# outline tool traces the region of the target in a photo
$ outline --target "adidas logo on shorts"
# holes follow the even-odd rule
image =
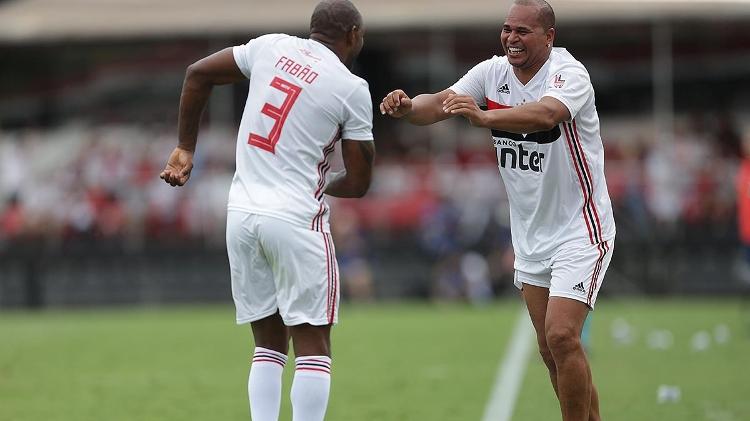
[[[585,289],[582,282],[573,287],[572,289],[575,291],[581,292],[581,293],[585,292]]]

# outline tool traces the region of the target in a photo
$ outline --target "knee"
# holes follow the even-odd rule
[[[314,326],[305,324],[291,327],[290,329],[295,353],[296,356],[331,356],[330,325],[322,326]]]
[[[539,346],[539,352],[543,361],[547,367],[551,371],[556,371],[556,365],[552,354],[549,348],[546,344]]]
[[[549,350],[552,355],[559,356],[566,355],[577,350],[581,346],[579,336],[573,329],[565,327],[552,327],[546,333],[546,340]]]

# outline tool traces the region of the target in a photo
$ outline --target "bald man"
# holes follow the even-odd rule
[[[361,15],[352,3],[346,0],[329,0],[319,3],[312,14],[309,40],[282,34],[269,34],[251,40],[246,44],[223,50],[188,66],[179,108],[179,141],[160,176],[171,186],[183,186],[190,177],[200,118],[213,86],[249,79],[249,91],[237,138],[236,169],[229,195],[226,235],[237,324],[250,323],[255,345],[248,383],[251,418],[256,421],[277,421],[280,408],[283,373],[291,337],[296,358],[291,397],[294,421],[322,421],[327,408],[331,377],[330,329],[338,320],[339,296],[338,266],[329,226],[329,208],[324,196],[362,197],[369,188],[374,152],[372,129],[372,103],[367,83],[348,70],[363,47],[364,28]],[[330,174],[330,157],[340,141],[345,171]]]
[[[450,88],[434,94],[419,95],[412,99],[401,90],[395,90],[385,97],[380,106],[381,113],[419,125],[431,124],[454,116],[462,116],[476,126],[490,129],[496,150],[500,173],[509,196],[512,238],[515,255],[515,284],[521,291],[536,332],[540,353],[548,369],[564,421],[600,421],[598,397],[581,340],[581,331],[588,312],[593,309],[612,255],[615,233],[615,226],[604,174],[604,156],[593,89],[587,70],[566,49],[553,47],[555,36],[555,16],[552,7],[544,0],[515,0],[503,25],[500,40],[506,56],[489,58],[473,68]]]

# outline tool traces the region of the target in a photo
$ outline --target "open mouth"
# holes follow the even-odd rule
[[[516,47],[508,47],[507,50],[508,55],[515,56],[522,54],[525,50],[524,48]]]

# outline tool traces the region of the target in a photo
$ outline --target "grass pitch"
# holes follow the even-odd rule
[[[247,327],[233,325],[233,309],[229,305],[149,309],[111,309],[0,313],[0,421],[71,420],[249,420],[246,392],[247,373],[253,347]],[[416,304],[343,306],[340,323],[334,330],[333,379],[328,421],[347,420],[480,420],[520,309],[519,301],[511,300],[481,308]],[[601,301],[593,318],[590,358],[601,397],[603,418],[608,421],[656,420],[663,421],[706,420],[737,421],[750,419],[746,374],[750,356],[750,332],[739,301]],[[541,361],[533,354],[516,405],[513,420],[556,420],[559,413]],[[288,398],[293,365],[287,364],[282,419],[291,419]],[[657,391],[661,385],[680,391],[658,402]]]

